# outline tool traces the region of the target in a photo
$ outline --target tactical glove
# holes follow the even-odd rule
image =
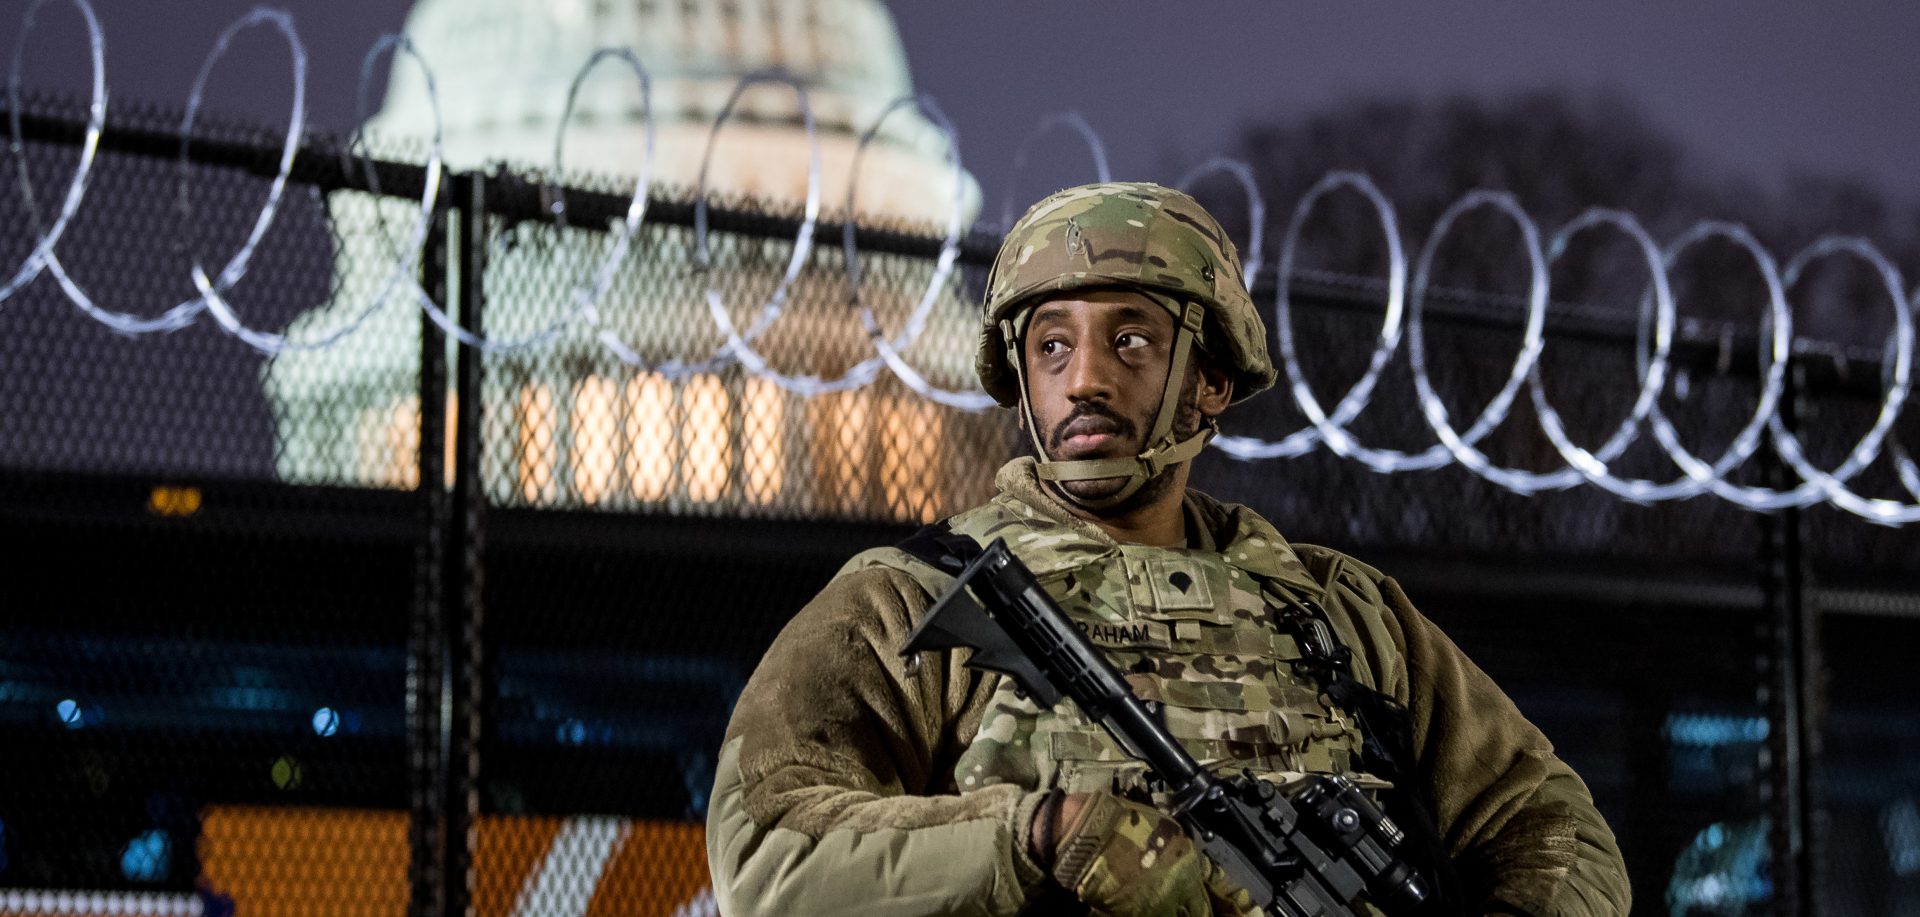
[[[1178,823],[1153,808],[1106,793],[1087,793],[1056,800],[1053,815],[1059,822],[1041,835],[1052,839],[1052,878],[1098,913],[1119,917],[1205,917],[1213,913],[1211,889],[1215,866],[1192,843]]]
[[[1209,867],[1207,883],[1214,917],[1266,917],[1266,912],[1255,903],[1251,893],[1237,884],[1209,858],[1207,858]]]

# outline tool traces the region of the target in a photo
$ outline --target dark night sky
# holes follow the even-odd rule
[[[1584,3],[1446,2],[1291,3],[1213,0],[1089,3],[971,0],[965,3],[894,2],[919,87],[939,97],[959,124],[992,203],[999,201],[1013,148],[1046,111],[1077,107],[1107,137],[1115,171],[1161,178],[1227,147],[1244,119],[1286,119],[1362,96],[1433,96],[1456,92],[1490,95],[1542,88],[1618,92],[1643,106],[1657,126],[1678,136],[1705,166],[1774,184],[1795,168],[1862,177],[1904,199],[1920,198],[1914,167],[1920,156],[1920,5],[1854,0],[1815,4],[1786,0],[1687,2],[1624,0]],[[1086,170],[1087,156],[1067,145],[1064,166]],[[1050,190],[1022,178],[1020,197]]]
[[[1643,105],[1656,125],[1678,136],[1705,167],[1775,185],[1796,169],[1863,177],[1898,199],[1920,200],[1912,167],[1920,155],[1920,5],[1870,0],[1699,0],[1610,0],[1604,3],[1386,1],[1357,4],[1208,0],[1082,2],[1018,0],[895,0],[893,9],[919,88],[936,96],[959,126],[969,167],[981,178],[991,216],[1007,191],[1014,148],[1044,114],[1076,108],[1105,136],[1117,175],[1166,179],[1231,142],[1238,124],[1250,119],[1286,119],[1367,95],[1504,94],[1547,87],[1615,91]],[[138,98],[181,103],[214,36],[253,5],[249,0],[95,0],[108,29],[109,77],[116,103]],[[407,0],[306,0],[290,4],[312,56],[313,123],[338,127],[350,121],[360,56],[377,35],[403,25]],[[283,117],[288,97],[285,52],[260,31],[240,43],[215,74],[214,104],[266,118]],[[82,89],[78,18],[57,0],[46,7],[28,67],[31,85]],[[1022,200],[1091,175],[1090,160],[1069,134],[1054,134],[1014,193]],[[0,47],[11,48],[19,22],[0,14]]]

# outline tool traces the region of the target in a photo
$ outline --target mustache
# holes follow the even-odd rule
[[[1091,417],[1099,418],[1112,426],[1112,430],[1101,430],[1121,437],[1132,437],[1135,433],[1134,426],[1130,421],[1097,402],[1088,401],[1077,404],[1073,409],[1054,429],[1049,436],[1048,445],[1049,449],[1058,448],[1066,438],[1068,428],[1078,421]]]

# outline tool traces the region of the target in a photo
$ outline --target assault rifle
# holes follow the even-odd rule
[[[1390,914],[1411,914],[1431,895],[1426,879],[1393,853],[1404,839],[1401,830],[1348,780],[1335,776],[1310,776],[1304,785],[1286,795],[1249,772],[1223,779],[1202,768],[1165,729],[1156,704],[1141,701],[1107,659],[1094,648],[1040,586],[1029,569],[998,538],[960,573],[902,645],[901,654],[965,647],[974,650],[968,666],[1005,675],[1045,709],[1067,695],[1170,790],[1168,812],[1232,880],[1252,893],[1253,901],[1278,917],[1352,917],[1354,903],[1362,898]]]

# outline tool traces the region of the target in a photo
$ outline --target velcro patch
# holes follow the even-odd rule
[[[1215,603],[1210,583],[1203,567],[1189,558],[1178,555],[1163,555],[1151,558],[1147,564],[1147,577],[1155,607],[1162,611],[1214,609]]]

